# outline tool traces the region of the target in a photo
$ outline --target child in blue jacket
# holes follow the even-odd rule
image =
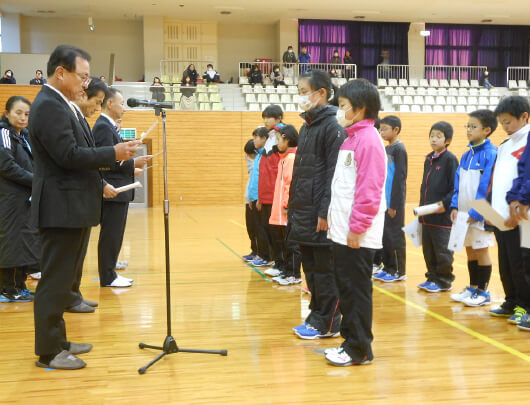
[[[464,243],[467,255],[470,284],[460,293],[450,295],[454,301],[461,302],[468,306],[481,306],[491,303],[490,294],[487,290],[492,270],[492,264],[488,248],[494,246],[494,234],[485,230],[483,217],[477,212],[469,207],[468,201],[486,198],[497,154],[497,147],[492,144],[488,138],[497,129],[497,121],[495,115],[492,111],[484,109],[471,112],[466,126],[469,150],[463,154],[455,175],[454,192],[451,205],[451,219],[454,224],[456,220],[458,212],[467,212],[469,216],[467,221],[469,225]]]

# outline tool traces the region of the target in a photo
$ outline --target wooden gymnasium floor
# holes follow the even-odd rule
[[[530,365],[530,334],[489,316],[486,308],[467,308],[451,302],[447,293],[429,295],[417,291],[416,285],[423,280],[424,264],[420,250],[408,245],[408,281],[390,285],[376,284],[374,288],[374,363],[367,366],[337,368],[329,365],[315,350],[340,344],[341,338],[304,342],[293,335],[291,328],[301,323],[307,311],[308,297],[302,294],[299,287],[279,287],[242,262],[238,257],[249,252],[242,207],[178,207],[171,210],[171,249],[173,301],[173,331],[179,345],[195,348],[228,350],[228,357],[181,353],[169,356],[141,376],[136,370],[152,359],[158,352],[138,349],[138,341],[159,345],[165,336],[164,265],[163,217],[161,208],[131,209],[121,259],[129,260],[130,266],[123,274],[135,279],[134,287],[127,289],[100,289],[97,282],[96,228],[92,234],[82,288],[86,298],[99,301],[100,306],[94,314],[66,314],[68,336],[73,341],[94,343],[93,351],[82,356],[89,365],[81,371],[44,370],[34,367],[32,304],[1,304],[0,403],[67,404],[75,403],[246,404],[352,403],[373,404],[477,403],[486,404],[527,403]],[[464,253],[456,254],[454,288],[459,291],[467,282]],[[495,260],[491,288],[494,304],[501,303],[502,291]]]

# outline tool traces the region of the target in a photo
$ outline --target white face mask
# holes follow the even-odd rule
[[[351,107],[346,110],[343,110],[339,109],[336,114],[337,122],[338,120],[339,125],[345,128],[351,126],[360,113],[356,114],[353,118],[352,120],[347,120],[346,117],[346,112],[352,109]]]
[[[307,111],[311,110],[315,106],[318,101],[316,102],[311,102],[310,97],[310,96],[316,92],[316,91],[313,92],[307,95],[300,95],[299,98],[299,105],[302,110]]]

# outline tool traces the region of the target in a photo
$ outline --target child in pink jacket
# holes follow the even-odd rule
[[[295,127],[291,125],[285,125],[277,130],[277,136],[278,142],[277,146],[280,157],[275,186],[273,203],[269,222],[273,230],[273,236],[276,240],[277,246],[281,249],[281,253],[283,260],[283,264],[279,274],[272,279],[282,285],[289,285],[298,284],[302,282],[300,270],[301,264],[301,256],[298,245],[288,241],[286,237],[288,228],[287,213],[287,209],[289,198],[289,193],[293,170],[297,143],[298,143],[298,133]]]
[[[350,81],[339,89],[339,109],[337,113],[337,119],[340,125],[344,127],[348,137],[340,148],[331,187],[331,200],[328,212],[329,237],[333,243],[332,248],[336,281],[339,294],[339,304],[342,317],[340,328],[341,335],[345,339],[340,348],[326,349],[326,359],[332,364],[338,366],[360,365],[370,363],[373,359],[371,344],[373,337],[371,329],[372,323],[372,267],[375,251],[382,248],[382,241],[386,203],[384,193],[387,163],[387,157],[383,143],[374,125],[380,106],[380,100],[377,88],[365,79]]]

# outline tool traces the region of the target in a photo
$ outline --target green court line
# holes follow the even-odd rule
[[[265,274],[264,274],[259,270],[255,267],[247,262],[245,262],[245,264],[258,274],[266,281],[270,281]],[[236,252],[229,246],[219,238],[216,238],[216,240],[237,257],[240,259],[242,257]]]
[[[192,216],[185,211],[184,210],[184,215],[186,216],[194,222],[194,223],[198,224],[198,221]]]

